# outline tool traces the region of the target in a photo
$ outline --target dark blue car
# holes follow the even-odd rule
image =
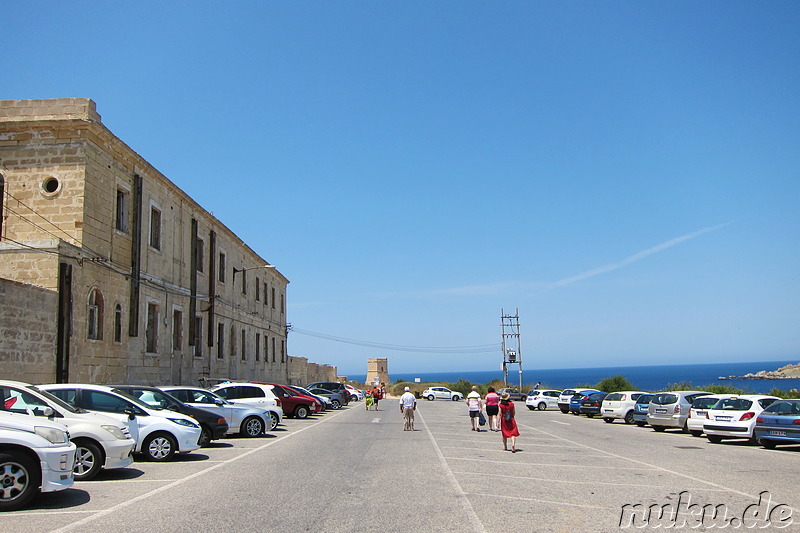
[[[778,400],[764,410],[758,415],[754,429],[754,436],[763,447],[771,449],[780,444],[791,444],[800,445],[800,399],[792,400]]]
[[[591,390],[584,390],[584,391],[576,393],[571,397],[570,402],[569,411],[574,415],[581,415],[581,404],[583,400],[587,398],[590,394],[595,393],[601,391]]]

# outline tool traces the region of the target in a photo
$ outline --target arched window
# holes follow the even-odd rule
[[[102,340],[103,336],[103,327],[104,305],[102,293],[96,288],[92,288],[89,293],[87,318],[88,328],[87,338],[94,340]]]

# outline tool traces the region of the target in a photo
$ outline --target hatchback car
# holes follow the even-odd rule
[[[3,380],[0,383],[0,399],[5,410],[42,417],[66,426],[69,431],[70,439],[77,447],[75,466],[75,479],[81,481],[93,479],[101,469],[113,469],[127,467],[134,461],[131,454],[137,442],[132,438],[128,425],[110,417],[76,408],[66,403],[49,393],[29,384],[20,382]]]
[[[747,438],[755,445],[756,439],[753,434],[758,415],[766,408],[781,399],[773,396],[755,395],[742,395],[719,400],[711,409],[706,412],[706,422],[703,427],[708,440],[713,443],[720,443],[722,439],[737,438]]]
[[[40,492],[60,491],[68,488],[74,484],[74,465],[76,446],[70,441],[66,426],[44,419],[30,415],[13,413],[0,409],[0,490],[0,511],[12,511],[22,508]]]
[[[800,444],[800,400],[796,399],[778,400],[762,411],[756,418],[754,433],[755,437],[762,446],[769,449],[775,448],[779,444]]]
[[[601,391],[591,390],[582,390],[573,394],[570,400],[569,408],[569,412],[575,415],[580,415],[580,410],[582,401],[590,395]]]
[[[167,393],[157,388],[137,385],[119,385],[114,387],[115,392],[123,392],[137,398],[146,404],[157,409],[164,409],[186,415],[194,419],[201,426],[201,435],[198,441],[201,447],[208,446],[211,441],[223,438],[227,433],[229,426],[225,418],[217,414],[185,404]]]
[[[647,393],[649,394],[644,394],[637,399],[633,411],[633,420],[636,425],[640,427],[647,425],[647,416],[649,408],[649,403],[655,395]]]
[[[198,443],[202,430],[196,420],[180,413],[153,408],[131,396],[120,392],[115,392],[110,386],[86,384],[69,384],[38,385],[38,387],[51,393],[72,406],[107,415],[129,425],[131,432],[137,443],[134,451],[143,453],[149,459],[155,461],[166,461],[172,459],[176,453],[193,451],[201,447]]]
[[[692,403],[687,420],[687,429],[692,436],[699,437],[703,434],[703,427],[706,422],[706,412],[716,404],[720,399],[736,396],[731,394],[713,394],[715,395],[702,396],[695,399]]]
[[[656,431],[663,431],[668,428],[678,428],[688,433],[688,429],[686,422],[691,405],[695,398],[702,396],[706,396],[712,394],[704,391],[672,391],[656,393],[650,403],[647,418],[647,423]]]
[[[525,401],[526,406],[531,410],[537,409],[541,411],[548,409],[558,409],[558,402],[561,391],[555,390],[532,390],[527,397]]]
[[[284,415],[281,399],[276,397],[271,386],[253,383],[236,383],[228,382],[212,387],[212,391],[227,400],[237,404],[244,404],[257,407],[277,413],[277,421],[273,420],[274,423],[273,428],[280,422]]]
[[[612,423],[617,419],[621,419],[627,424],[633,424],[634,407],[638,398],[646,393],[639,391],[622,391],[608,394],[605,398],[601,407],[603,420],[608,423]]]
[[[459,392],[453,391],[445,387],[436,386],[438,387],[431,387],[424,390],[421,395],[423,397],[430,401],[437,399],[446,399],[454,401],[459,401],[463,399],[463,395]]]
[[[602,405],[604,400],[609,394],[605,392],[596,392],[588,395],[582,400],[579,409],[579,413],[587,416],[588,418],[592,418],[601,414]]]
[[[344,403],[344,398],[341,392],[337,392],[331,391],[324,389],[315,387],[310,389],[300,388],[298,387],[299,390],[307,390],[311,394],[321,396],[327,398],[331,403],[331,409],[337,410],[341,408]]]
[[[288,387],[283,385],[268,383],[260,383],[263,385],[271,387],[274,395],[281,400],[281,404],[287,416],[300,419],[304,419],[311,415],[319,412],[322,408],[322,403],[311,397],[304,396]]]
[[[598,390],[594,389],[578,388],[573,389],[566,389],[562,391],[559,397],[558,402],[558,408],[565,414],[570,413],[570,403],[572,398],[576,393],[581,392],[599,392]]]
[[[229,425],[228,434],[237,433],[245,437],[256,437],[261,435],[265,432],[274,429],[272,425],[273,419],[269,411],[252,406],[241,404],[235,404],[208,390],[197,387],[183,386],[169,386],[160,388],[187,405],[206,410],[211,413],[225,418]]]

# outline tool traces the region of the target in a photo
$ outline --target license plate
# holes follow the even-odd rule
[[[718,421],[729,421],[733,418],[729,416],[717,416],[716,419]]]
[[[658,414],[663,414],[667,413],[667,409],[655,409],[655,412]]]
[[[786,436],[786,431],[776,430],[770,430],[769,433],[770,435],[775,436]]]
[[[614,411],[611,409],[605,409],[604,411],[607,413],[611,413]]]

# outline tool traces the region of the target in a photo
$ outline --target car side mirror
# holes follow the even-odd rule
[[[128,415],[128,419],[132,421],[133,420],[135,420],[136,416],[135,412],[131,409],[127,409],[123,412],[126,413]]]
[[[214,403],[219,406],[223,406],[224,404],[224,402],[220,399],[215,399]]]
[[[43,416],[49,418],[54,416],[55,415],[55,411],[50,407],[46,406],[41,409],[41,411]]]

